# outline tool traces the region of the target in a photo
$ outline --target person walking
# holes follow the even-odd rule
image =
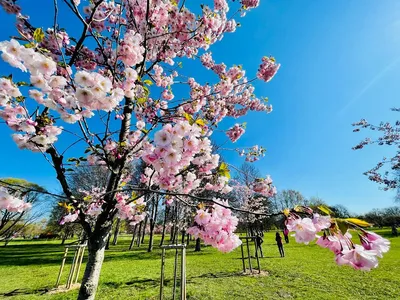
[[[276,232],[276,236],[275,240],[276,240],[280,255],[282,256],[280,257],[284,257],[284,251],[283,247],[282,240],[281,236],[279,232]]]
[[[289,231],[286,227],[286,225],[283,231],[284,237],[286,243],[289,243],[289,235],[288,237]]]
[[[261,256],[259,257],[263,258],[263,254],[262,247],[263,240],[261,236],[259,235],[257,235],[256,240],[256,251],[258,251],[259,249]]]
[[[398,232],[396,226],[397,225],[392,225],[392,236],[398,237],[396,236],[398,236]]]

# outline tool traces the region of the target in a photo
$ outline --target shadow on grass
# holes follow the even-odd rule
[[[59,243],[38,241],[17,241],[6,247],[0,247],[0,266],[46,265],[60,265],[64,251],[64,246]],[[161,255],[161,250],[157,247],[154,248],[152,252],[147,252],[147,245],[145,244],[141,248],[135,247],[131,250],[128,250],[129,244],[128,242],[115,246],[111,246],[109,250],[106,250],[105,258],[105,262],[119,260],[153,260],[160,259]],[[72,260],[74,252],[71,248],[68,254],[67,262]],[[166,257],[169,258],[174,256],[173,251],[167,251]],[[198,251],[195,253],[189,250],[187,253],[188,257],[195,254],[199,255]]]
[[[36,294],[43,295],[47,293],[50,289],[51,288],[45,287],[44,288],[34,289],[16,289],[12,291],[6,293],[0,294],[0,296],[5,297],[11,297],[19,295],[29,295]]]

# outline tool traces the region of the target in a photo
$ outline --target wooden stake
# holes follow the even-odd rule
[[[258,252],[258,245],[257,238],[254,238],[254,241],[256,250],[255,252],[257,263],[259,274],[261,273],[260,264]]]
[[[163,300],[163,295],[164,279],[165,263],[165,248],[163,248],[162,251],[162,256],[161,267],[161,271],[160,288],[160,300]]]
[[[181,283],[180,281],[181,287],[180,292],[181,296],[181,300],[186,300],[186,248],[185,250],[186,245],[185,244],[183,249],[182,247],[181,260]]]
[[[242,257],[243,271],[245,274],[246,270],[245,261],[244,254],[243,243],[241,243],[241,251]]]
[[[72,281],[73,275],[75,270],[76,260],[77,253],[79,249],[78,247],[75,251],[75,252],[72,263],[69,275],[67,280],[66,287],[68,289],[70,288]]]
[[[78,281],[80,271],[82,263],[83,258],[84,256],[85,246],[82,246],[81,249],[81,253],[78,263],[78,268],[75,279],[75,283],[79,282]]]
[[[248,256],[249,266],[250,272],[252,273],[251,257],[250,252],[248,239],[246,239],[246,243]]]
[[[59,285],[61,278],[61,277],[65,263],[67,257],[68,251],[70,249],[66,248],[65,247],[64,255],[63,257],[61,266],[59,272],[57,280],[55,287],[57,288]]]
[[[178,260],[178,249],[177,247],[175,253],[174,270],[174,276],[173,291],[173,295],[172,299],[175,300],[176,289],[177,281],[177,276]]]

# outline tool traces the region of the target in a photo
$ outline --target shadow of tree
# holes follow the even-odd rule
[[[5,297],[11,297],[19,295],[27,295],[38,294],[43,295],[49,291],[50,291],[50,288],[48,287],[43,287],[45,288],[31,289],[16,289],[6,293],[0,294],[0,296]]]

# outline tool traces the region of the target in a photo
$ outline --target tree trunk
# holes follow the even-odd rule
[[[136,233],[137,225],[135,225],[133,231],[131,243],[130,242],[129,250],[131,250],[133,246],[135,238]]]
[[[107,238],[106,247],[105,245],[105,250],[108,250],[110,245],[111,234],[109,234]]]
[[[150,228],[149,239],[148,252],[151,252],[153,248],[153,244],[154,228],[156,223],[158,208],[158,200],[156,201],[154,201],[152,212],[152,217],[150,220]]]
[[[181,244],[183,245],[185,241],[186,230],[182,230],[181,235]]]
[[[148,220],[148,216],[146,215],[144,223],[142,235],[141,240],[142,245],[144,242],[146,228]]]
[[[141,239],[141,231],[143,222],[140,222],[138,231],[137,246],[140,247]]]
[[[166,224],[168,212],[167,208],[165,208],[165,212],[164,216],[163,225],[162,234],[160,244],[159,246],[162,246],[164,241],[166,228]]]
[[[197,252],[201,251],[201,242],[200,238],[198,238],[196,239],[195,252]]]
[[[186,242],[186,246],[188,247],[190,242],[190,234],[187,234]]]
[[[114,233],[113,239],[113,243],[112,243],[114,246],[117,245],[117,242],[120,229],[121,223],[121,221],[118,217],[117,221],[116,226]]]
[[[101,233],[93,233],[91,237],[88,240],[88,259],[78,297],[78,300],[94,300],[97,288],[99,281],[102,264],[104,259],[104,255],[105,249],[109,235],[109,230],[105,230]]]

